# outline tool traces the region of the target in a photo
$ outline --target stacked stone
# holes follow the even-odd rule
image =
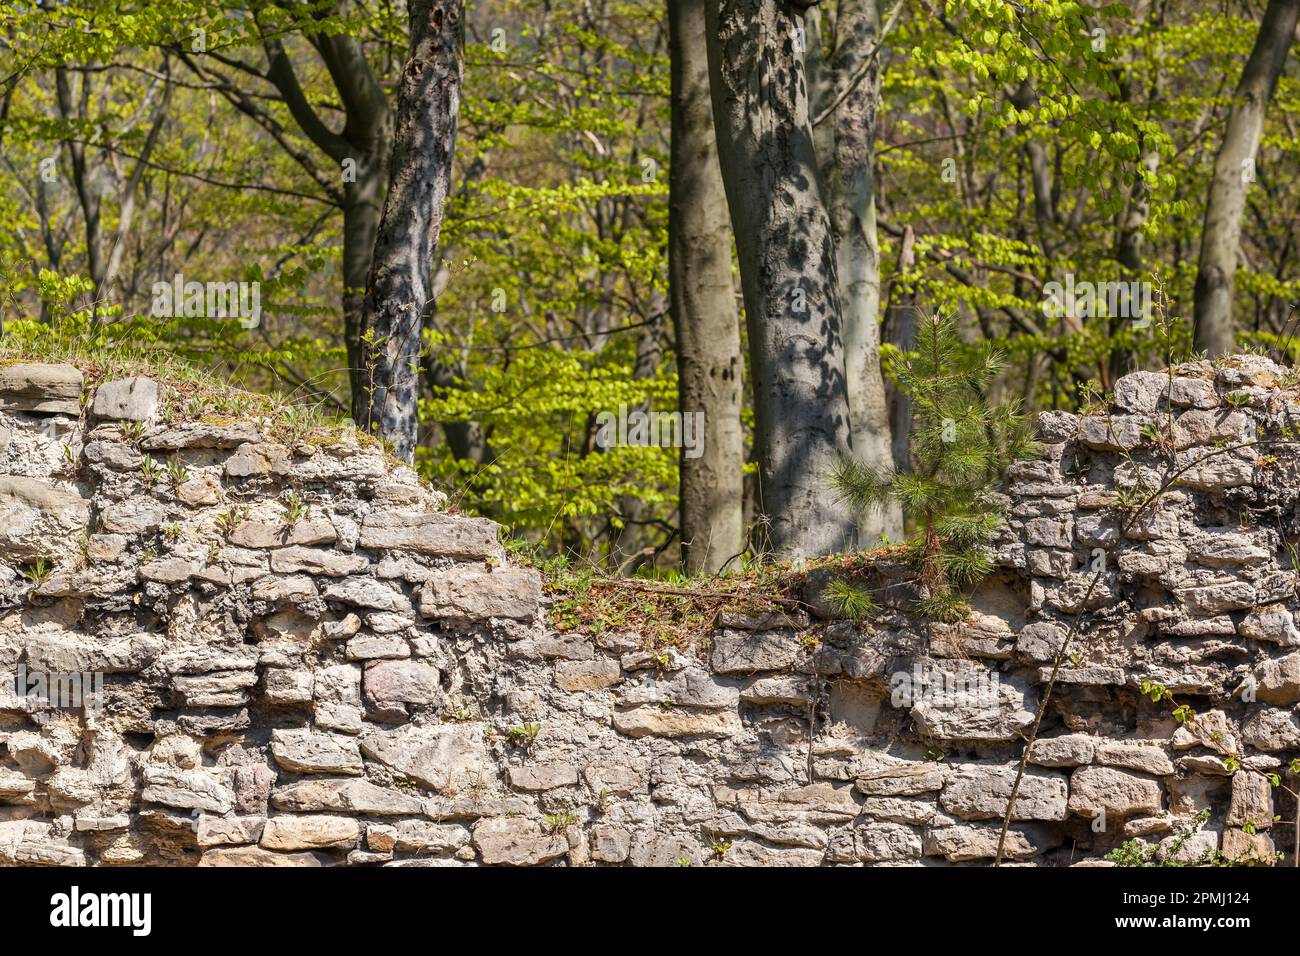
[[[1016,663],[1040,666],[1036,682],[1046,683],[1062,641],[1077,620],[1079,632],[1063,661],[1045,732],[1030,759],[1069,774],[1068,813],[1104,818],[1107,828],[1078,839],[1093,850],[1106,850],[1117,837],[1137,837],[1191,861],[1218,852],[1228,859],[1272,862],[1276,851],[1269,834],[1276,810],[1268,774],[1285,771],[1300,740],[1294,709],[1300,698],[1300,635],[1293,621],[1298,579],[1287,545],[1299,532],[1300,460],[1294,440],[1300,405],[1295,376],[1262,356],[1240,355],[1213,362],[1192,362],[1165,372],[1137,372],[1117,380],[1109,408],[1080,416],[1052,412],[1040,416],[1043,458],[1014,465],[1009,486],[1011,523],[998,557],[1024,580],[1027,623],[1015,634]],[[1144,687],[1165,686],[1173,698],[1153,702]]]
[[[346,430],[287,444],[272,440],[268,421],[177,421],[157,383],[141,377],[101,384],[83,413],[81,371],[68,366],[17,364],[0,370],[0,672],[33,675],[104,675],[102,707],[51,708],[9,689],[0,705],[0,862],[170,863],[303,865],[379,860],[436,849],[472,855],[459,827],[430,816],[430,794],[453,794],[497,777],[472,690],[456,682],[452,634],[469,623],[488,622],[482,637],[496,638],[536,617],[542,586],[536,570],[506,567],[496,524],[447,512],[443,497]]]
[[[1090,863],[1129,838],[1190,861],[1207,851],[1271,861],[1273,813],[1290,814],[1265,777],[1300,754],[1300,632],[1294,624],[1295,577],[1284,543],[1296,535],[1300,459],[1287,444],[1234,446],[1287,434],[1298,399],[1283,370],[1256,356],[1121,378],[1111,408],[1087,416],[1041,415],[1042,458],[1012,467],[998,571],[978,588],[971,621],[939,627],[908,616],[905,601],[864,623],[827,620],[814,574],[805,608],[765,614],[725,611],[698,645],[658,646],[612,622],[587,634],[553,627],[537,571],[509,565],[492,522],[456,514],[408,468],[346,431],[295,437],[265,419],[184,420],[181,402],[146,377],[105,382],[89,393],[77,368],[37,364],[0,366],[0,673],[104,674],[102,708],[51,708],[0,687],[0,862],[28,864],[373,865],[985,865],[994,854],[1022,746],[1065,635],[1078,622],[1019,792],[1005,853],[1017,865]],[[952,698],[915,691],[921,675],[988,692]],[[1132,521],[1132,503],[1177,472],[1178,481]],[[1150,702],[1143,681],[1165,685],[1175,701]],[[1178,721],[1176,705],[1195,707],[1196,719]]]

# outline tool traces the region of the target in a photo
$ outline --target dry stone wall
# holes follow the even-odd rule
[[[1021,865],[1090,864],[1128,839],[1175,858],[1271,861],[1294,806],[1268,779],[1300,754],[1300,632],[1289,543],[1299,534],[1300,457],[1288,441],[1300,404],[1290,373],[1257,356],[1122,378],[1110,407],[1087,416],[1041,415],[1042,458],[1014,465],[1006,492],[1008,525],[969,622],[932,626],[908,614],[908,575],[884,556],[870,574],[885,607],[868,622],[830,621],[819,597],[827,572],[809,573],[805,605],[776,612],[721,611],[712,630],[690,646],[653,646],[643,634],[606,627],[593,635],[556,628],[540,574],[508,562],[494,523],[457,514],[409,470],[348,433],[289,437],[267,420],[186,420],[170,391],[145,377],[88,384],[73,366],[27,364],[0,366],[0,673],[11,676],[0,688],[0,863],[99,865],[985,865],[992,858],[1023,743],[1068,630],[1077,622],[1016,802],[1006,856]],[[1135,518],[1134,507],[1165,481],[1171,487]],[[1153,702],[1142,683],[1162,684],[1174,698]]]

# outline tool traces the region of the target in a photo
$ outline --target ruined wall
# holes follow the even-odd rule
[[[266,865],[403,864],[984,864],[992,856],[1018,756],[1059,644],[1079,611],[1083,626],[1063,666],[1021,790],[1007,851],[1011,860],[1057,865],[1091,861],[1133,836],[1190,860],[1209,852],[1272,861],[1271,817],[1293,811],[1266,778],[1300,753],[1300,633],[1292,618],[1297,582],[1284,541],[1296,537],[1300,458],[1288,444],[1234,448],[1244,440],[1285,436],[1299,403],[1282,370],[1257,357],[1121,379],[1112,408],[1084,418],[1054,412],[1040,417],[1045,456],[1013,468],[997,571],[979,590],[970,622],[929,627],[907,614],[907,573],[883,556],[869,575],[885,608],[864,624],[820,618],[825,570],[808,574],[806,606],[759,614],[723,609],[699,641],[671,647],[614,626],[564,630],[538,572],[508,562],[493,523],[448,512],[444,498],[352,434],[314,432],[259,419],[188,418],[185,398],[140,377],[89,386],[74,367],[47,365],[0,366],[0,669],[29,683],[0,689],[0,863]],[[101,696],[80,701],[23,694],[45,677]],[[1132,505],[1176,471],[1181,480],[1132,522]],[[1152,704],[1141,682],[1161,682],[1175,697]]]

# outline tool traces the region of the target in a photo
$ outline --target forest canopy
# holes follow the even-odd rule
[[[1028,411],[1081,408],[1124,373],[1199,354],[1261,349],[1294,359],[1294,303],[1300,296],[1300,76],[1292,51],[1300,0],[1079,2],[1062,0],[573,0],[26,3],[0,2],[0,349],[5,353],[165,351],[252,390],[274,391],[379,432],[462,510],[493,517],[530,546],[625,574],[675,568],[714,572],[765,558],[794,559],[900,540],[916,518],[887,503],[861,513],[835,491],[830,475],[847,460],[875,475],[906,473],[917,464],[908,395],[896,383],[920,324],[941,316],[955,353],[1004,357],[978,400]]]

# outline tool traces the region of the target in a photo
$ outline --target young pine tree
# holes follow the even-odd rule
[[[900,502],[911,530],[907,543],[908,557],[918,571],[920,598],[916,609],[926,617],[947,621],[963,619],[969,612],[962,592],[991,569],[990,544],[1004,517],[992,504],[992,492],[1012,460],[1031,454],[1035,446],[1018,401],[990,404],[986,397],[989,384],[1004,366],[1002,356],[986,347],[973,351],[961,342],[952,316],[933,315],[918,323],[916,349],[901,355],[892,369],[899,388],[911,398],[914,408],[911,441],[915,466],[913,472],[877,471],[852,458],[840,461],[833,482],[858,509],[878,508],[888,501]],[[854,588],[839,581],[829,589],[829,598],[852,611]]]

